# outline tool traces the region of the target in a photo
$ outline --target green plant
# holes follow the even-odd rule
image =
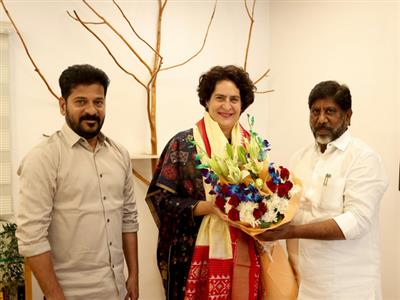
[[[24,285],[24,275],[23,264],[24,260],[22,256],[18,253],[18,246],[17,239],[15,233],[17,226],[15,223],[8,223],[2,224],[3,230],[0,234],[0,272],[1,284],[0,288],[2,288],[6,291],[11,295],[16,295],[18,287]]]

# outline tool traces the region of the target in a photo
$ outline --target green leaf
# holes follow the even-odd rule
[[[284,214],[278,213],[277,216],[277,221],[273,223],[278,223],[283,220],[284,216]]]
[[[229,158],[232,159],[233,159],[233,148],[231,144],[227,143],[226,146],[226,152]]]
[[[268,228],[273,224],[270,222],[268,222],[261,220],[260,227],[263,228]]]
[[[219,165],[217,161],[213,159],[210,159],[208,163],[210,168],[212,169],[210,170],[213,170],[215,174],[219,176],[222,175],[222,172]]]
[[[221,159],[223,158],[217,157],[215,159],[219,166],[222,174],[225,178],[229,173],[229,170],[227,165],[226,164],[226,160]]]
[[[241,145],[237,147],[237,149],[238,159],[240,163],[245,164],[247,162],[246,153],[246,149]]]
[[[205,169],[209,168],[208,164],[200,164],[195,167],[198,169]]]

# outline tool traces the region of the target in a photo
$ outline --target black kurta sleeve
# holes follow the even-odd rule
[[[176,135],[169,141],[162,153],[155,173],[147,193],[146,200],[152,213],[159,230],[159,235],[157,253],[158,264],[168,299],[183,299],[185,286],[194,246],[202,217],[193,217],[193,210],[198,201],[205,200],[203,184],[200,172],[196,168],[195,156],[197,151],[188,141],[188,137],[192,136],[192,130],[187,130]]]

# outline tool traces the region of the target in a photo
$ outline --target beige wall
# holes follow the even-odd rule
[[[77,63],[89,63],[104,69],[112,80],[107,97],[107,115],[104,127],[105,132],[128,148],[131,153],[149,152],[149,131],[146,119],[146,107],[144,90],[115,65],[102,46],[80,25],[67,17],[66,10],[74,10],[90,20],[96,19],[80,1],[54,1],[9,0],[5,1],[41,70],[58,93],[57,81],[61,71],[68,66]],[[217,64],[243,64],[249,21],[242,1],[220,1],[214,19],[204,51],[194,60],[183,67],[160,73],[158,80],[158,99],[157,120],[159,147],[160,152],[167,141],[177,132],[191,127],[202,115],[203,109],[198,103],[196,88],[200,74]],[[43,133],[49,134],[60,128],[63,119],[58,110],[58,105],[34,71],[16,35],[13,31],[11,36],[12,108],[13,176],[15,200],[17,204],[18,179],[15,173],[19,163],[32,146],[39,142]],[[162,52],[165,66],[180,63],[195,53],[201,46],[213,5],[213,1],[169,1],[163,19]],[[140,228],[139,234],[140,288],[141,299],[152,300],[162,299],[161,281],[156,265],[156,251],[157,231],[144,200],[147,187],[137,180],[135,196],[138,204]],[[261,1],[256,6],[256,20],[249,60],[249,70],[252,78],[258,78],[268,67],[267,21],[268,3]],[[119,1],[140,34],[154,44],[155,24],[158,1]],[[150,52],[135,39],[126,23],[121,18],[111,1],[91,1],[122,32],[150,63]],[[146,71],[111,33],[97,26],[96,30],[112,44],[112,49],[124,65],[139,76],[144,76]],[[257,102],[248,110],[259,119],[257,126],[260,131],[265,131],[266,125],[261,121],[266,109],[268,95],[258,95]],[[149,163],[143,160],[134,160],[135,167],[149,177]],[[42,299],[39,289],[35,283],[34,300]],[[259,89],[267,89],[267,83],[263,82]],[[0,8],[1,21],[5,20],[4,13]]]
[[[274,88],[276,92],[266,95],[258,95],[256,102],[248,111],[256,117],[256,129],[272,142],[271,160],[286,164],[292,152],[313,140],[308,128],[306,100],[309,91],[317,82],[328,79],[336,79],[349,85],[354,100],[351,132],[363,139],[381,154],[391,182],[381,207],[382,264],[384,300],[400,299],[400,288],[397,282],[400,277],[400,235],[396,232],[400,225],[398,216],[400,196],[397,187],[400,150],[400,100],[400,8],[397,2],[347,1],[257,1],[254,37],[249,69],[253,78],[257,78],[267,65],[273,69],[269,80],[261,85],[259,89]],[[65,11],[75,9],[90,19],[95,19],[79,1],[27,1],[7,0],[7,4],[39,65],[53,87],[58,91],[57,82],[59,74],[66,66],[76,63],[90,63],[102,68],[110,75],[111,83],[108,95],[107,116],[104,131],[127,147],[131,153],[147,152],[149,148],[149,132],[145,117],[144,91],[117,68],[105,51],[89,33],[66,16]],[[159,151],[175,132],[188,128],[202,113],[195,91],[199,75],[214,64],[243,64],[248,22],[242,1],[220,1],[207,45],[199,57],[182,68],[161,73],[159,77],[158,111]],[[13,162],[14,171],[27,151],[41,139],[41,133],[53,133],[63,123],[57,104],[33,70],[14,32],[11,37],[12,96]],[[170,1],[165,14],[162,44],[165,65],[177,63],[193,54],[201,44],[212,7],[212,1],[188,1]],[[146,187],[137,180],[136,195],[140,216],[140,291],[142,300],[162,299],[162,290],[155,262],[157,231],[144,202]],[[137,26],[138,31],[153,42],[156,1],[121,1],[121,4]],[[145,71],[110,33],[103,32],[126,65],[137,74],[144,75]],[[120,20],[114,8],[108,3],[97,1],[98,6],[126,35],[130,29]],[[135,161],[136,168],[148,174],[149,166],[147,161]],[[14,174],[14,194],[17,202],[18,179]],[[36,287],[34,300],[40,299],[40,292]],[[131,39],[133,44],[138,45],[137,40]],[[5,16],[1,10],[1,22]]]
[[[400,237],[398,230],[400,223],[398,213],[400,209],[400,193],[398,189],[400,146],[399,104],[400,88],[400,2],[383,1],[271,1],[270,10],[270,34],[271,49],[269,56],[273,73],[271,84],[277,91],[270,96],[268,127],[273,146],[279,151],[277,159],[286,161],[298,146],[312,142],[312,136],[308,124],[307,96],[313,86],[320,81],[333,79],[347,84],[352,92],[353,100],[352,134],[364,140],[380,154],[390,179],[390,185],[383,199],[380,212],[381,230],[382,272],[383,296],[385,300],[400,299],[400,288],[398,283],[400,276]]]

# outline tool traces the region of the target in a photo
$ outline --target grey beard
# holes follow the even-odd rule
[[[317,142],[318,143],[324,145],[326,145],[332,141],[332,138],[330,136],[324,137],[316,136],[315,139]]]

